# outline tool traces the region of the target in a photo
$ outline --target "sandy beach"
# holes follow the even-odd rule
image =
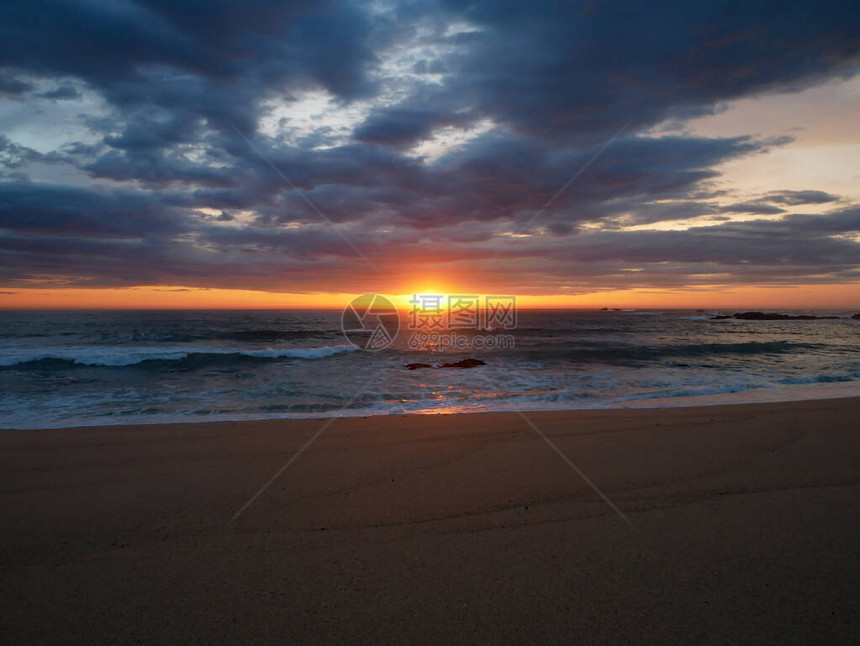
[[[586,644],[849,643],[858,633],[857,587],[860,582],[860,398],[787,403],[656,409],[528,413],[528,418],[618,507],[627,523],[517,414],[402,416],[337,419],[233,523],[230,518],[327,422],[300,420],[0,432],[2,560],[2,634],[4,643],[575,643]]]

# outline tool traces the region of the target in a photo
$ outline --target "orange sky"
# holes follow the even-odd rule
[[[24,289],[12,288],[0,290],[0,309],[159,309],[202,308],[255,309],[343,308],[356,294],[332,293],[299,294],[241,290],[187,288],[179,286],[142,286],[122,289]],[[704,287],[686,290],[620,290],[571,295],[518,295],[518,307],[568,307],[681,308],[744,309],[807,308],[860,309],[860,285],[809,285],[792,287]],[[420,284],[406,294],[390,295],[398,306],[407,310],[410,293],[470,293],[447,285]]]

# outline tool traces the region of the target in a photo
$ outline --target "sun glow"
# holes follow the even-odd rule
[[[415,290],[399,293],[380,291],[401,311],[413,311],[415,295],[435,294],[444,296],[473,294],[483,296],[515,295],[517,309],[544,308],[589,308],[612,307],[637,308],[735,308],[742,309],[789,308],[809,309],[813,308],[860,309],[860,286],[831,284],[774,287],[702,286],[692,289],[645,289],[603,290],[566,294],[512,294],[508,290],[491,288],[468,290],[452,288],[443,281],[416,284]],[[90,289],[58,287],[0,287],[0,309],[343,309],[358,293],[331,292],[291,293],[190,287],[178,285]],[[431,302],[424,300],[425,309]]]

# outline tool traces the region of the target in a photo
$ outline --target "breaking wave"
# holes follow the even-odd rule
[[[207,363],[229,363],[297,359],[308,360],[321,359],[356,350],[353,345],[279,349],[241,350],[226,348],[201,348],[167,349],[155,347],[80,347],[35,351],[19,351],[0,357],[0,368],[34,368],[45,369],[87,366],[94,367],[123,367],[138,366],[150,363],[183,362],[197,366]]]

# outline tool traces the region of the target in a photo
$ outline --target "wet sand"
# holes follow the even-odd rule
[[[508,414],[368,417],[335,420],[234,522],[230,518],[327,423],[321,419],[0,432],[0,637],[3,643],[562,643],[595,644],[849,643],[859,634],[860,540],[860,398],[800,402],[683,408],[527,413],[528,417],[621,512],[620,516],[520,415]]]

